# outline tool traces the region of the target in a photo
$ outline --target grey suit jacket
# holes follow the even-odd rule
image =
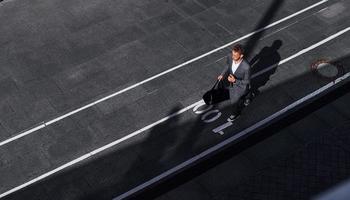
[[[228,87],[229,91],[230,99],[232,103],[238,102],[239,100],[246,92],[250,83],[250,67],[249,63],[245,60],[242,61],[235,72],[236,73],[232,73],[232,58],[230,54],[227,58],[227,65],[223,70],[221,74],[224,78],[226,81],[229,74],[233,74],[236,78],[236,82]]]
[[[232,73],[232,63],[233,61],[231,56],[230,54],[227,58],[227,65],[223,70],[221,74],[222,75],[226,78],[227,78],[229,74],[233,74],[235,76],[236,80],[237,81],[233,84],[245,90],[250,83],[250,78],[251,80],[250,73],[250,66],[248,62],[244,59],[243,60],[235,72],[236,73]]]

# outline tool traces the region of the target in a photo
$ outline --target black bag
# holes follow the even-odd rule
[[[213,87],[210,91],[208,91],[203,95],[203,99],[206,104],[209,105],[217,104],[218,103],[229,99],[229,93],[228,89],[225,88],[223,82],[219,80],[217,80]]]

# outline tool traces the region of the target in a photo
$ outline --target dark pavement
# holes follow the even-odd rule
[[[260,1],[250,0],[239,3],[226,0],[208,1],[204,0],[190,1],[131,0],[119,1],[34,1],[13,0],[0,2],[0,111],[0,140],[4,141],[22,132],[128,87],[236,39],[318,2],[314,0],[304,1]],[[347,32],[254,78],[253,82],[260,93],[244,111],[243,115],[220,135],[212,130],[226,122],[229,112],[228,105],[224,104],[214,107],[222,113],[220,118],[211,123],[206,123],[191,108],[181,114],[143,131],[137,131],[200,100],[203,93],[209,89],[223,66],[230,49],[226,48],[145,83],[0,147],[0,195],[85,155],[89,157],[59,170],[51,175],[3,198],[6,199],[111,199],[164,172],[276,112],[328,83],[329,79],[321,78],[310,71],[310,64],[319,59],[328,59],[344,66],[344,73],[349,72],[350,33]],[[350,112],[345,94],[308,115],[300,116],[300,120],[237,155],[182,186],[167,193],[165,189],[159,198],[178,198],[186,191],[192,191],[183,199],[228,198],[234,197],[251,199],[255,197],[245,195],[270,195],[264,191],[273,189],[274,185],[259,188],[261,182],[269,182],[271,176],[286,175],[290,169],[304,174],[309,161],[316,167],[327,161],[317,157],[313,160],[308,157],[320,151],[335,152],[330,156],[348,156],[347,149],[335,151],[343,147],[324,149],[320,147],[339,143],[333,129],[343,127],[348,123]],[[306,48],[349,27],[350,3],[344,0],[329,1],[255,35],[240,41],[249,47],[248,61],[257,55],[268,61],[251,66],[255,74],[272,64],[276,64]],[[308,195],[320,191],[347,176],[344,166],[330,184],[316,186],[304,194]],[[100,153],[88,155],[94,150],[121,139],[123,140]],[[219,188],[210,186],[216,181],[209,178],[217,173],[222,181]],[[297,180],[288,181],[284,178],[285,183],[301,186]],[[284,187],[280,184],[279,193],[271,195],[283,195]],[[272,45],[277,41],[283,42],[278,49]],[[234,175],[224,170],[233,167]],[[124,140],[127,135],[138,132],[134,136]],[[298,152],[306,152],[304,157],[300,158]],[[284,160],[286,155],[291,155],[290,159]],[[267,198],[257,196],[257,200]],[[318,131],[324,133],[320,138]],[[275,161],[279,166],[270,164]],[[231,187],[239,188],[236,192]]]
[[[344,87],[338,89],[333,93],[297,112],[293,116],[279,122],[277,126],[271,127],[259,133],[264,136],[258,139],[250,139],[246,141],[246,145],[239,148],[233,147],[212,158],[209,162],[214,163],[211,167],[201,166],[196,168],[197,172],[192,172],[191,180],[187,180],[183,177],[174,181],[166,187],[158,188],[158,191],[152,193],[161,195],[154,199],[233,199],[247,200],[256,199],[262,200],[285,199],[314,199],[345,182],[349,181],[350,175],[350,156],[349,141],[350,115],[349,102],[349,83]],[[140,197],[150,197],[149,192],[147,196],[137,196]]]

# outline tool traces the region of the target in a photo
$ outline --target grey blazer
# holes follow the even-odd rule
[[[227,65],[223,70],[221,74],[226,80],[228,76],[230,74],[231,74],[235,75],[236,81],[233,85],[229,87],[230,91],[230,97],[231,101],[238,101],[241,96],[245,94],[245,93],[248,88],[249,83],[250,85],[250,78],[251,80],[250,73],[250,64],[244,59],[238,67],[234,74],[232,71],[232,64],[233,60],[230,54],[227,58]]]

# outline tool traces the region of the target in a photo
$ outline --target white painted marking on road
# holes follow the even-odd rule
[[[219,110],[215,109],[217,110],[212,110],[208,112],[203,115],[202,114],[201,120],[206,123],[210,123],[215,121],[216,120],[220,117],[222,113]],[[206,118],[212,114],[215,114],[216,112],[216,115],[211,118],[208,119]]]
[[[4,197],[8,195],[24,188],[30,185],[54,174],[78,163],[88,158],[105,150],[113,147],[122,142],[131,138],[164,122],[193,108],[199,104],[203,104],[203,100],[201,100],[180,110],[166,117],[132,133],[121,138],[84,155],[69,162],[53,170],[46,173],[23,184],[13,188],[1,194],[0,193],[0,198]],[[350,76],[350,73],[348,73],[343,76],[330,83],[318,90],[308,95],[302,99],[292,104],[281,111],[274,114],[262,121],[233,136],[233,138],[246,134],[245,132],[253,130],[259,127],[263,124],[269,119],[273,119],[285,112],[289,110],[304,101],[305,98],[311,98],[308,96],[314,96],[318,94],[323,91],[325,87],[328,88],[344,80]],[[160,175],[141,185],[118,197],[117,199],[121,199],[126,197],[132,194],[153,183],[157,180],[164,177],[168,174],[171,174],[179,169],[181,169],[186,166],[187,166],[195,160],[213,149],[217,148],[216,146],[211,148],[190,160],[183,163]],[[332,38],[333,39],[349,31],[350,27],[349,27],[325,39],[308,48],[304,49],[297,53],[290,57],[294,58],[303,54],[327,42]],[[285,63],[291,60],[289,57],[279,63]]]
[[[45,124],[41,124],[29,130],[10,138],[5,140],[1,142],[0,143],[0,147],[6,144],[16,140],[23,137],[24,136],[32,133],[45,127]]]
[[[299,15],[313,8],[325,3],[330,0],[323,0],[292,14],[277,21],[257,30],[250,33],[235,40],[215,49],[208,52],[174,67],[160,73],[128,87],[121,90],[91,103],[69,112],[63,115],[39,125],[27,131],[21,133],[15,136],[0,142],[0,147],[23,137],[54,123],[68,117],[77,113],[93,106],[99,103],[107,100],[137,87],[155,79],[185,66],[202,58],[212,54],[225,48],[233,44],[248,38],[258,33],[268,29],[279,24],[283,22]]]
[[[218,127],[214,128],[212,131],[215,133],[219,133],[220,135],[224,135],[224,134],[223,130],[233,125],[234,124],[230,121],[227,122],[223,124]]]
[[[254,78],[264,73],[269,71],[270,70],[291,60],[309,51],[327,42],[332,40],[345,33],[349,31],[350,29],[350,27],[347,28],[343,30],[336,33],[337,34],[332,35],[325,39],[310,46],[311,47],[306,48],[291,56],[285,59],[284,59],[277,64],[271,65],[270,67],[266,68],[265,69],[258,72],[253,75],[252,74],[252,78]]]
[[[281,28],[277,29],[277,30],[265,35],[258,40],[263,40],[268,37],[273,35],[291,26],[305,20],[305,19],[309,18],[314,15],[322,11],[323,10],[325,9],[322,9],[316,12],[306,16],[287,25]]]
[[[27,182],[8,191],[4,193],[0,194],[0,198],[2,198],[8,195],[26,187],[41,180],[54,174],[65,169],[86,159],[89,158],[94,155],[112,147],[141,133],[152,128],[157,125],[162,123],[186,111],[191,109],[199,103],[202,103],[202,101],[198,101],[200,102],[195,103],[180,110],[162,119],[134,132],[119,139],[113,142],[99,148],[75,159],[53,170],[39,176]]]
[[[208,104],[207,106],[203,100],[202,103],[200,103],[193,108],[193,112],[196,114],[201,114],[206,112],[212,108],[214,107],[211,105],[208,106]],[[206,107],[202,110],[197,110],[201,107]]]

